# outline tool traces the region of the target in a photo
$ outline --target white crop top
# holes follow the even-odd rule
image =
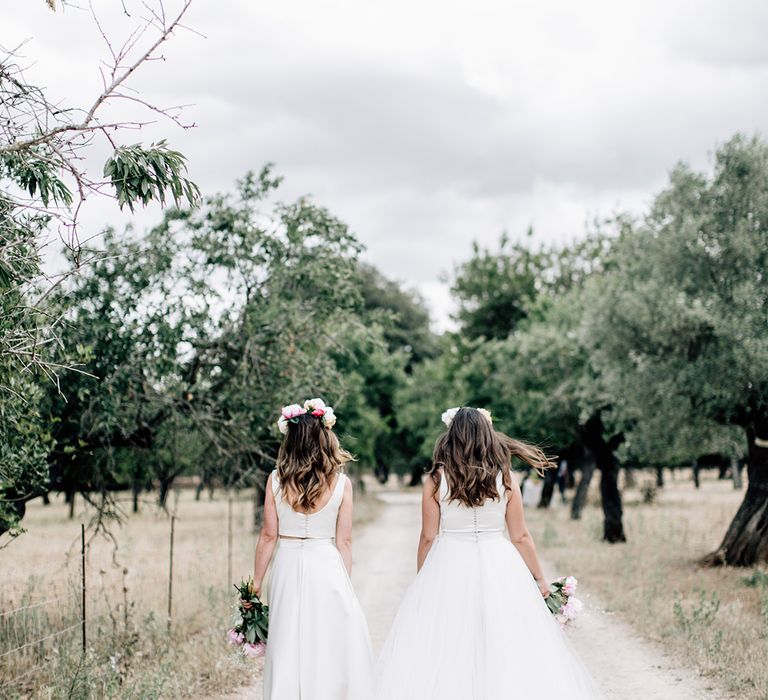
[[[278,533],[282,536],[310,539],[326,539],[335,537],[338,512],[343,498],[345,484],[348,479],[346,475],[339,473],[331,497],[325,506],[313,513],[307,514],[296,511],[283,496],[283,493],[276,469],[272,473],[272,487],[275,498],[278,518]]]
[[[508,498],[503,483],[503,476],[500,470],[497,479],[497,488],[500,495],[499,500],[488,499],[482,506],[474,507],[468,507],[457,500],[449,501],[449,493],[447,480],[441,472],[440,491],[440,509],[441,513],[440,526],[443,533],[504,532],[506,525],[505,517]]]

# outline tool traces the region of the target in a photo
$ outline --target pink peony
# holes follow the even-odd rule
[[[308,411],[301,406],[297,404],[293,404],[288,406],[283,407],[281,414],[286,420],[290,420],[299,416],[306,413]]]
[[[255,644],[245,643],[243,646],[243,653],[246,657],[251,658],[256,658],[260,657],[264,655],[266,650],[266,646],[261,643]]]
[[[572,576],[568,576],[564,581],[563,589],[562,589],[566,596],[570,596],[574,594],[576,590],[577,586],[577,579]]]
[[[227,632],[227,638],[229,643],[235,646],[242,645],[245,640],[244,635],[240,632],[233,628]]]
[[[582,601],[574,597],[570,597],[567,603],[562,607],[560,612],[569,620],[575,619],[581,611],[583,607]]]
[[[325,413],[326,412],[322,409],[316,409],[312,411],[312,415],[316,417],[320,417],[324,415]]]

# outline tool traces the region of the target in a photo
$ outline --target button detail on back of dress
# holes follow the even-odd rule
[[[440,493],[441,531],[445,534],[458,533],[473,534],[478,538],[481,533],[490,532],[503,532],[506,526],[505,516],[506,514],[507,496],[503,483],[503,477],[500,472],[497,478],[497,485],[499,496],[498,500],[489,499],[481,506],[468,507],[457,500],[451,500],[447,480],[441,473]]]

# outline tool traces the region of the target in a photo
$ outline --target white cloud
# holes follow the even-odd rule
[[[189,156],[191,173],[207,191],[226,188],[245,171],[271,159],[286,177],[285,198],[309,192],[350,224],[368,247],[367,257],[387,274],[419,286],[444,324],[451,302],[438,277],[467,255],[472,238],[491,245],[504,228],[517,237],[531,224],[539,241],[567,240],[582,233],[587,217],[625,207],[639,211],[662,185],[667,171],[679,158],[705,168],[712,148],[737,131],[763,131],[768,120],[768,47],[761,34],[768,21],[768,5],[758,0],[627,3],[605,0],[520,2],[496,0],[405,1],[401,0],[285,0],[270,4],[195,0],[188,22],[208,38],[180,33],[164,51],[167,61],[145,67],[133,85],[161,104],[196,103],[186,114],[200,126],[185,133],[166,125],[148,130],[146,139],[162,134]],[[50,13],[42,0],[29,0],[4,8],[3,42],[7,47],[29,34],[35,38],[27,51],[38,59],[30,73],[71,102],[82,101],[99,87],[95,60],[105,54],[86,14],[76,12]],[[127,31],[118,3],[96,3],[97,10],[110,31]],[[92,225],[113,214],[99,204],[88,214]]]

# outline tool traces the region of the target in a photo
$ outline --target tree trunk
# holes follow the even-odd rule
[[[551,469],[547,469],[544,475],[544,482],[539,502],[537,507],[545,509],[549,508],[556,484],[557,480],[557,471],[556,467]]]
[[[411,472],[411,476],[409,484],[410,487],[416,487],[422,485],[422,479],[424,472],[423,466],[419,462],[412,467]]]
[[[43,504],[48,507],[50,504],[50,500],[49,493],[47,492],[42,495]]]
[[[696,489],[700,489],[700,470],[698,460],[694,460],[692,464],[692,471],[693,481]]]
[[[728,529],[719,548],[705,557],[701,562],[707,566],[720,566],[725,565],[750,567],[768,563],[768,416],[762,416],[747,428],[746,432],[748,443],[748,487],[743,501]]]
[[[582,432],[584,441],[594,456],[595,467],[601,471],[600,491],[604,518],[604,541],[611,543],[626,541],[622,521],[623,512],[620,492],[618,486],[618,463],[614,455],[615,450],[623,440],[623,435],[615,435],[606,441],[604,434],[604,427],[600,414],[596,413],[585,425]]]
[[[741,490],[742,486],[742,460],[735,456],[731,458],[731,467],[733,483],[734,489]]]
[[[141,483],[135,480],[132,485],[132,513],[139,513],[139,499],[141,491]]]
[[[68,515],[69,519],[74,519],[75,511],[75,500],[76,492],[73,490],[67,490],[65,493],[65,501],[69,506]]]
[[[656,469],[656,484],[657,488],[664,488],[664,480],[663,467],[659,466]]]
[[[175,476],[164,476],[159,478],[159,485],[158,504],[165,509],[168,495]]]
[[[594,473],[595,467],[594,457],[588,450],[581,466],[581,477],[575,492],[571,506],[571,519],[578,520],[581,518],[582,511],[586,501],[591,481]]]
[[[623,513],[621,496],[618,486],[618,477],[619,467],[615,458],[611,452],[605,459],[599,461],[598,466],[601,472],[600,490],[604,517],[604,533],[603,540],[611,543],[626,542],[622,519]]]

